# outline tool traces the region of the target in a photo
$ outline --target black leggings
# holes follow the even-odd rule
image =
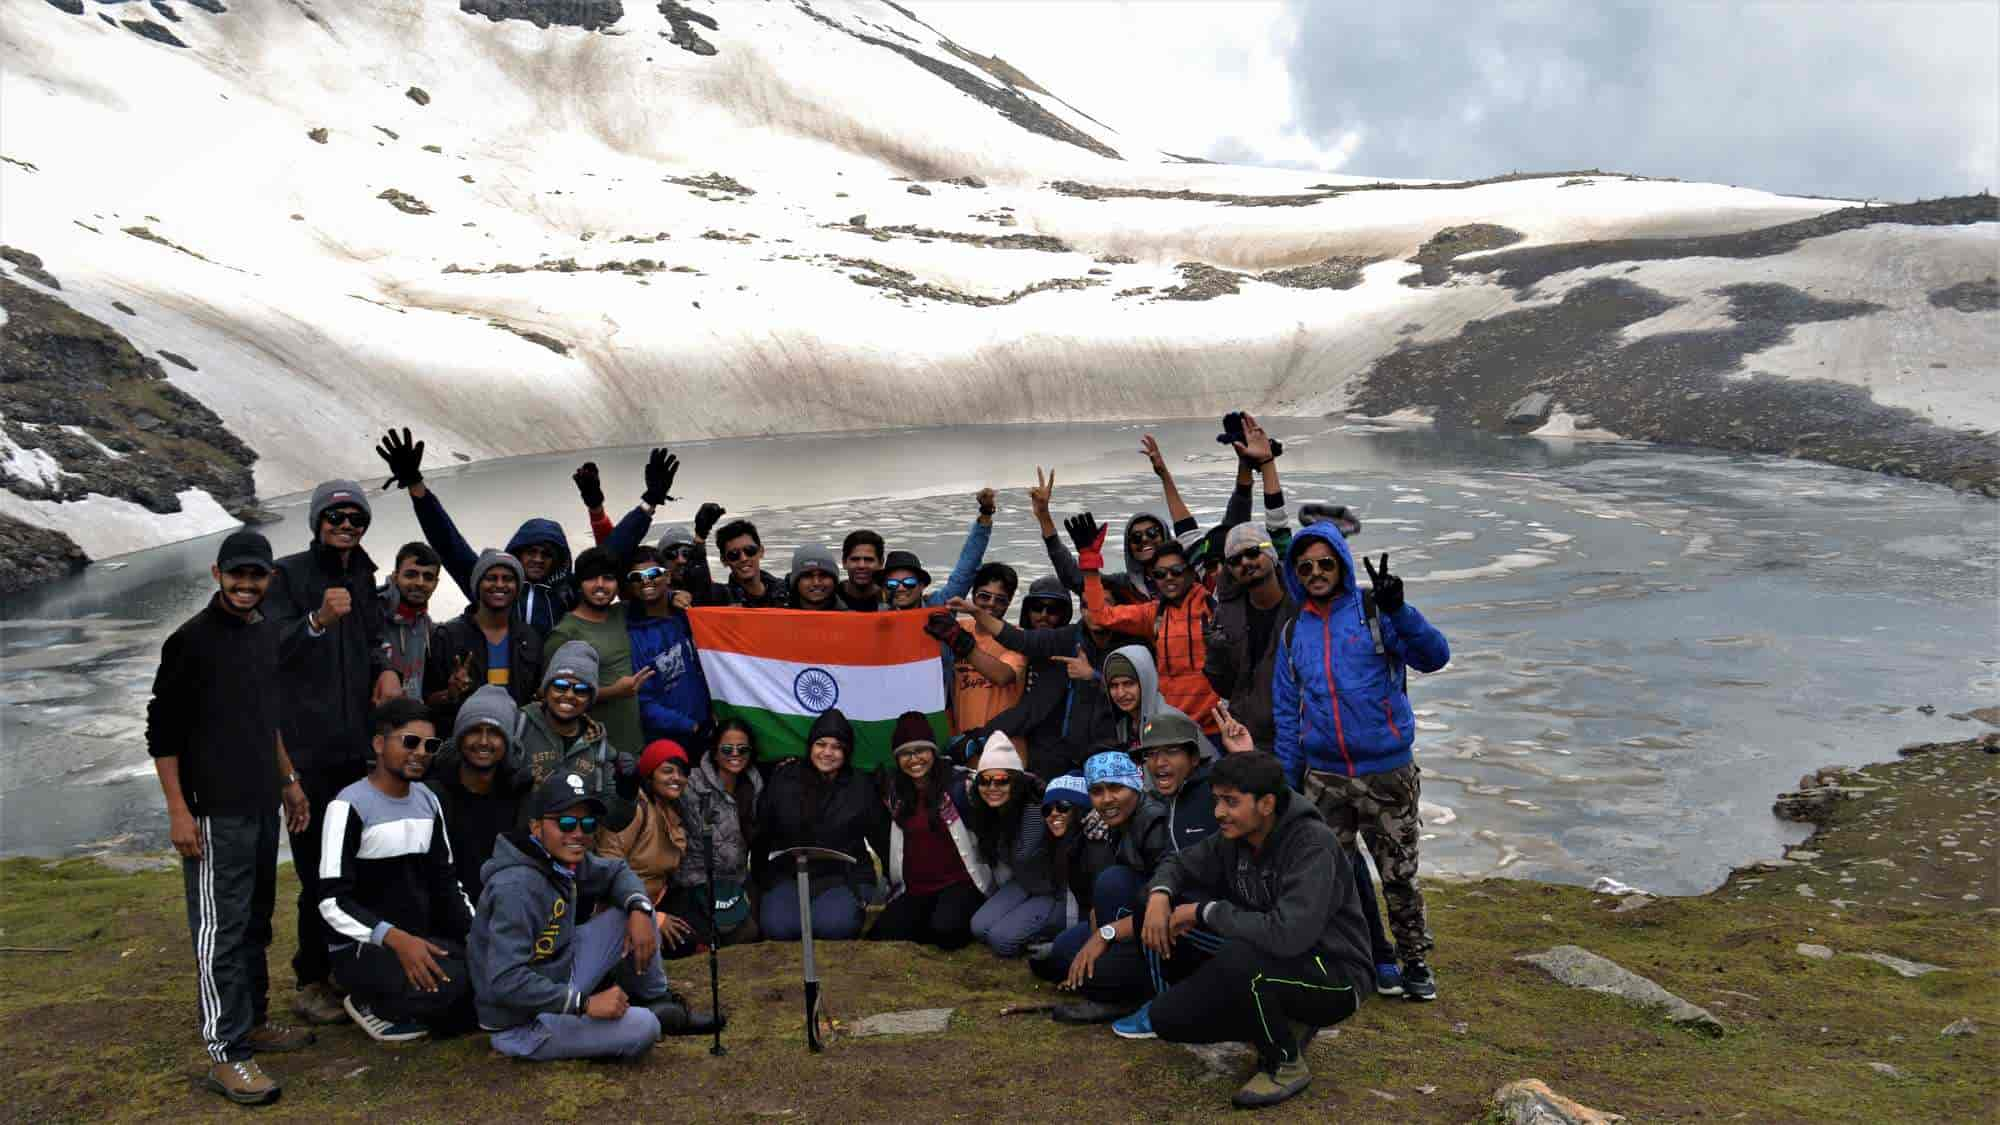
[[[971,921],[985,897],[969,882],[926,895],[901,894],[886,905],[866,935],[867,940],[907,941],[931,945],[946,951],[962,948],[972,942]]]
[[[1150,1011],[1152,1027],[1162,1040],[1187,1043],[1247,1042],[1254,1046],[1265,1066],[1296,1059],[1301,1046],[1291,1028],[1293,1020],[1315,1029],[1334,1025],[1354,1014],[1361,999],[1351,984],[1335,974],[1323,955],[1279,957],[1262,953],[1241,940],[1225,942],[1196,972],[1166,989],[1153,1000]]]

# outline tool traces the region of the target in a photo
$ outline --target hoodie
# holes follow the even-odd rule
[[[1376,653],[1347,543],[1331,523],[1302,528],[1291,541],[1281,573],[1288,593],[1301,606],[1294,622],[1281,628],[1273,687],[1275,751],[1295,789],[1308,769],[1357,776],[1394,770],[1413,762],[1414,719],[1404,684],[1406,666],[1428,673],[1444,668],[1450,658],[1446,638],[1409,604],[1379,618],[1384,653]],[[1340,588],[1323,607],[1307,600],[1294,568],[1303,549],[1314,543],[1329,543],[1342,564]]]
[[[1373,991],[1372,952],[1346,851],[1313,805],[1294,793],[1287,796],[1285,809],[1260,850],[1217,833],[1190,848],[1166,856],[1153,876],[1147,891],[1163,890],[1176,899],[1197,902],[1201,925],[1228,941],[1243,942],[1269,957],[1287,958],[1314,955],[1325,958],[1329,974],[1348,982],[1359,998]]]
[[[539,636],[544,636],[576,601],[575,587],[569,576],[572,559],[566,536],[558,522],[544,518],[526,520],[506,543],[505,552],[517,558],[524,548],[538,544],[553,549],[557,559],[545,581],[537,583],[525,583],[512,612]],[[447,513],[435,488],[426,484],[423,497],[412,497],[412,504],[426,540],[440,555],[444,568],[468,600],[473,600],[476,587],[473,570],[480,557],[464,539]]]
[[[867,854],[871,849],[886,860],[888,853],[888,813],[871,778],[852,766],[853,727],[838,709],[829,709],[815,718],[805,741],[806,755],[784,760],[774,769],[759,803],[756,854],[760,856],[798,846],[815,846],[840,851],[858,861],[851,866],[832,861],[813,861],[809,867],[814,895],[843,882],[858,889],[876,884],[875,869]],[[820,737],[839,737],[849,748],[848,758],[831,778],[823,778],[809,760],[809,746]],[[794,867],[788,862],[771,866],[766,873],[766,888],[794,875]]]
[[[1136,748],[1146,720],[1159,711],[1164,702],[1158,686],[1158,677],[1151,654],[1143,644],[1122,646],[1113,650],[1100,674],[1108,686],[1111,677],[1109,666],[1111,659],[1121,657],[1130,662],[1140,685],[1137,713],[1134,717],[1118,712],[1113,704],[1117,733],[1115,746],[1128,750]]]
[[[661,617],[650,616],[638,607],[627,616],[633,670],[651,667],[655,673],[640,687],[638,696],[642,729],[647,742],[667,737],[684,742],[709,720],[711,700],[686,614],[676,609]],[[619,747],[626,752],[641,749]]]
[[[571,985],[575,928],[590,908],[631,910],[635,902],[646,901],[645,885],[623,862],[586,853],[574,870],[557,863],[531,834],[520,832],[501,836],[482,872],[483,890],[477,905],[467,949],[480,1027],[493,1032],[529,1023],[541,1014],[576,1015],[582,1012],[589,994]]]
[[[1084,601],[1091,620],[1118,633],[1146,638],[1159,658],[1160,690],[1165,699],[1212,735],[1219,729],[1213,709],[1220,698],[1202,670],[1206,659],[1206,639],[1214,604],[1206,588],[1190,574],[1188,587],[1176,604],[1154,599],[1123,605],[1110,604],[1097,571],[1085,572]]]

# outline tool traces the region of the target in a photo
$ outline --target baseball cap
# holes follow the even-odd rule
[[[549,776],[534,792],[530,804],[529,815],[531,819],[537,819],[582,805],[599,815],[607,814],[608,809],[603,799],[587,789],[584,779],[578,774],[566,771]]]
[[[219,547],[216,564],[217,568],[225,573],[242,567],[255,567],[268,572],[274,569],[273,551],[268,541],[261,533],[247,529],[240,529],[227,536]]]

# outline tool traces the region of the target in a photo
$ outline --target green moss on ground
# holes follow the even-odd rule
[[[1843,804],[1793,859],[1737,872],[1718,892],[1618,911],[1622,901],[1579,888],[1502,880],[1428,886],[1443,997],[1429,1006],[1377,1001],[1311,1053],[1318,1081],[1269,1120],[1480,1121],[1498,1085],[1532,1075],[1586,1104],[1640,1121],[1972,1121],[1990,1111],[2000,1046],[2000,959],[1995,958],[1995,837],[2000,834],[2000,757],[1968,741],[1860,771],[1848,783],[1873,790]],[[1119,1041],[1103,1028],[1061,1028],[1040,1015],[1000,1016],[1002,1006],[1055,999],[1020,967],[971,949],[951,956],[901,945],[845,943],[823,946],[824,975],[834,1012],[846,1022],[889,1009],[955,1006],[952,1028],[942,1036],[842,1040],[820,1057],[804,1050],[797,946],[761,945],[723,952],[724,999],[732,1014],[727,1059],[709,1058],[704,1041],[670,1040],[639,1065],[513,1063],[491,1056],[483,1036],[391,1050],[347,1026],[323,1029],[316,1048],[266,1060],[288,1088],[267,1119],[546,1120],[605,1113],[627,1118],[640,1103],[681,1119],[810,1121],[1015,1119],[1198,1120],[1221,1114],[1238,1075],[1217,1075],[1180,1047]],[[11,1077],[9,1115],[24,1120],[140,1121],[239,1112],[189,1085],[201,1068],[181,885],[173,870],[117,874],[94,861],[0,863],[0,945],[71,947],[70,954],[0,953],[0,1063]],[[1562,943],[1583,945],[1711,1010],[1732,1029],[1720,1040],[1700,1038],[1612,998],[1560,987],[1514,957]],[[272,964],[275,1008],[289,1004],[290,912],[282,908]],[[1846,953],[1871,950],[1948,967],[1915,980]],[[704,961],[669,966],[680,988],[706,993]],[[1982,1028],[1973,1038],[1941,1038],[1943,1026],[1968,1015]],[[1794,952],[1804,941],[1842,954],[1820,961]],[[1874,1072],[1871,1061],[1894,1065],[1900,1078]],[[294,895],[287,869],[280,903]]]

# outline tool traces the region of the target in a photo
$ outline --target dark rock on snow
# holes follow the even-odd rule
[[[82,568],[89,560],[81,548],[61,532],[35,527],[5,515],[0,515],[0,594],[12,593],[38,583],[67,576]]]
[[[699,56],[714,56],[718,49],[693,29],[696,23],[712,31],[720,29],[718,22],[712,17],[671,0],[659,0],[658,9],[669,22],[671,31],[661,34],[676,46]]]
[[[187,48],[188,44],[183,41],[169,29],[153,21],[141,18],[120,21],[123,27],[134,33],[150,40],[174,47]]]
[[[84,15],[84,8],[81,0],[46,0],[49,4],[69,14],[76,15]]]
[[[598,30],[615,25],[622,19],[624,12],[621,0],[460,0],[460,10],[470,14],[481,15],[495,22],[512,19],[529,21],[541,29],[556,25],[577,27],[586,30]]]
[[[54,290],[61,290],[62,286],[56,277],[45,269],[41,259],[35,254],[9,246],[0,245],[0,259],[12,264],[21,275]]]

